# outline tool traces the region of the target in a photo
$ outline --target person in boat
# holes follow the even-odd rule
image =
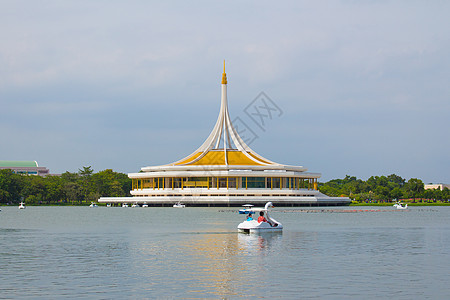
[[[260,216],[259,216],[257,221],[259,222],[257,223],[266,222],[267,222],[267,220],[264,216],[264,212],[262,211],[260,211]]]
[[[252,215],[252,213],[249,213],[247,219],[247,221],[252,221],[253,220]]]

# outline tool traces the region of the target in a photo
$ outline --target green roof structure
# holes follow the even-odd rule
[[[38,167],[38,165],[37,161],[4,161],[0,160],[0,167]]]

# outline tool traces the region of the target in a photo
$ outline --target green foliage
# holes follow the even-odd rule
[[[431,199],[425,201],[446,200],[450,199],[450,194],[447,188],[442,191],[438,190],[424,190],[424,184],[420,179],[412,178],[407,181],[398,175],[392,174],[388,176],[372,176],[366,181],[352,177],[347,175],[344,179],[335,179],[325,183],[319,183],[319,191],[330,196],[347,196],[356,201],[363,202],[361,201],[373,202],[382,201],[382,202],[408,198],[414,199]]]
[[[22,175],[14,174],[12,170],[6,169],[2,169],[0,172],[0,203],[7,203],[15,200],[20,198],[20,190],[22,179]]]
[[[79,169],[78,173],[65,172],[60,176],[49,176],[45,177],[20,175],[14,174],[10,169],[0,170],[0,203],[17,203],[24,200],[26,204],[70,204],[74,205],[78,204],[89,203],[96,200],[102,196],[128,196],[131,189],[131,181],[126,174],[115,172],[109,169],[95,173],[90,166]]]
[[[95,201],[100,197],[117,197],[128,196],[131,189],[131,179],[125,174],[108,169],[95,173],[89,165],[81,169],[76,173],[66,172],[59,176],[49,176],[45,177],[14,174],[10,169],[0,170],[0,204],[24,202],[28,204],[65,204],[80,205]],[[366,181],[348,175],[343,179],[336,179],[323,183],[319,183],[319,189],[322,193],[332,196],[347,196],[356,201],[361,202],[369,201],[374,202],[392,201],[394,199],[401,199],[410,198],[419,202],[432,202],[436,200],[450,200],[450,191],[447,187],[443,191],[437,190],[424,190],[424,184],[420,179],[412,178],[407,181],[399,176],[392,174],[388,176],[372,176]]]

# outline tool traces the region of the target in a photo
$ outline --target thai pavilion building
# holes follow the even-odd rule
[[[127,174],[132,180],[131,197],[102,197],[98,201],[102,203],[133,203],[163,206],[168,206],[180,201],[189,206],[237,206],[245,204],[262,205],[271,200],[276,206],[323,205],[345,205],[351,202],[348,197],[329,197],[319,192],[317,186],[317,181],[321,174],[308,172],[306,167],[285,165],[274,162],[259,155],[248,146],[239,135],[231,121],[228,108],[227,91],[227,78],[224,65],[221,86],[221,104],[218,119],[210,135],[198,149],[188,156],[173,163],[159,166],[150,166],[141,168],[141,172]]]

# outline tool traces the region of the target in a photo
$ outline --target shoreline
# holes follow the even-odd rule
[[[351,207],[360,206],[362,207],[367,206],[371,206],[388,207],[393,206],[394,203],[352,203],[348,205],[324,206],[311,206],[307,205],[303,206],[294,206],[297,207]],[[64,207],[68,206],[79,207],[85,207],[90,205],[90,203],[74,204],[29,204],[25,203],[25,206],[55,206]],[[415,206],[450,206],[450,202],[423,203],[419,203],[401,202],[406,204],[410,207]],[[8,205],[4,204],[0,204],[0,207],[14,207],[19,205],[15,204]],[[94,202],[100,207],[106,207],[106,204],[102,203],[98,203]],[[235,207],[233,206],[210,206],[213,207]],[[148,206],[151,207],[170,207],[168,206]],[[280,207],[293,207],[291,206],[277,206]],[[197,206],[190,206],[193,207],[197,207]],[[199,207],[203,206],[198,206]]]

